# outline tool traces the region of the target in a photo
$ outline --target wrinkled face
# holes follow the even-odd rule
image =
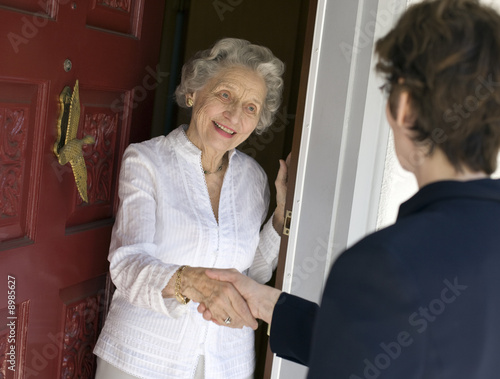
[[[193,94],[193,113],[187,134],[190,140],[203,151],[214,150],[218,153],[223,153],[236,147],[246,140],[255,129],[259,121],[261,112],[267,93],[266,85],[262,77],[254,71],[241,67],[232,67],[222,71],[208,82],[203,88]]]

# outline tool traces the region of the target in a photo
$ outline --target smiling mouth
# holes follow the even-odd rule
[[[214,123],[216,126],[217,127],[226,133],[227,133],[231,135],[237,134],[236,133],[236,132],[228,128],[223,126],[224,125],[221,125],[214,121]]]

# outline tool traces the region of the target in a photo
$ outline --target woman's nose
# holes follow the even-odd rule
[[[234,124],[238,122],[242,112],[241,108],[238,104],[234,103],[228,105],[223,113],[224,116]]]

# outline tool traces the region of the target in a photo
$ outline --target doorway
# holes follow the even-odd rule
[[[263,135],[252,135],[239,149],[257,160],[267,174],[271,193],[270,214],[275,209],[274,183],[279,167],[278,160],[286,157],[292,149],[292,143],[298,146],[297,133],[296,115],[299,104],[299,91],[301,76],[307,78],[307,66],[302,62],[310,57],[306,47],[312,39],[312,33],[307,38],[306,33],[309,15],[317,0],[277,0],[273,1],[259,0],[248,1],[238,0],[216,0],[212,1],[193,0],[189,1],[167,1],[166,7],[160,66],[162,72],[170,72],[169,80],[162,83],[157,87],[152,136],[165,135],[179,125],[189,121],[188,116],[174,104],[173,92],[180,80],[180,72],[183,63],[198,51],[211,47],[217,40],[227,37],[241,38],[268,47],[280,59],[285,63],[283,103],[274,122]],[[266,333],[268,325],[262,324],[256,333],[256,347],[257,363],[255,378],[269,377],[270,366],[265,370],[268,341]],[[270,284],[274,285],[276,278],[272,277]],[[293,183],[289,187],[289,191],[293,191]]]

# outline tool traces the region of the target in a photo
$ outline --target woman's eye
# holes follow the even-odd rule
[[[247,112],[252,114],[256,114],[257,112],[257,107],[255,105],[251,104],[249,105],[247,105]]]
[[[225,92],[221,92],[220,96],[224,99],[229,99],[230,95],[229,97],[229,93]]]

